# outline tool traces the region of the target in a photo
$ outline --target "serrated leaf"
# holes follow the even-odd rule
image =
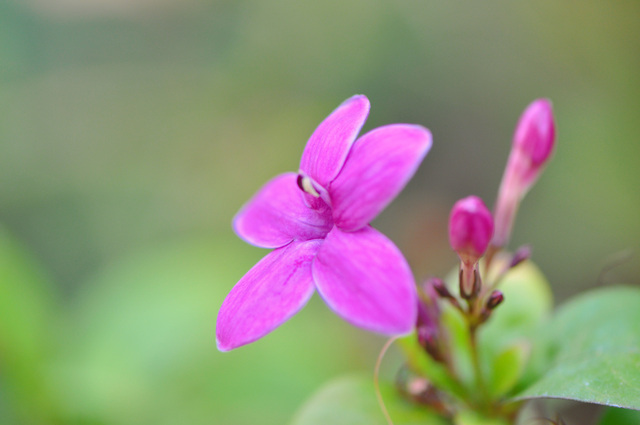
[[[591,291],[570,301],[560,309],[549,325],[548,331],[555,350],[552,365],[539,380],[521,393],[517,399],[544,398],[560,398],[640,410],[640,289],[629,287],[610,287]]]
[[[336,379],[328,383],[307,401],[296,414],[291,425],[387,425],[386,421],[376,398],[372,377],[360,376],[349,376]],[[402,399],[392,385],[383,382],[381,386],[381,391],[384,402],[395,425],[446,425],[448,422],[426,408],[414,405]]]

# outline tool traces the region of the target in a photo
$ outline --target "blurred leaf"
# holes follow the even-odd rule
[[[491,341],[491,348],[500,349],[506,344],[512,343],[514,339],[529,337],[537,330],[541,322],[548,318],[553,308],[553,299],[550,287],[546,279],[534,263],[527,260],[508,272],[497,288],[504,294],[504,302],[495,309],[486,325],[480,328],[480,337],[485,341]]]
[[[557,351],[552,365],[539,380],[520,394],[517,399],[544,398],[560,398],[635,409],[640,409],[640,289],[629,287],[610,287],[592,291],[574,298],[563,306],[550,323],[547,330]]]
[[[2,393],[6,393],[17,416],[22,417],[26,421],[41,421],[51,413],[43,383],[43,364],[48,353],[50,338],[55,330],[53,325],[54,306],[51,288],[36,264],[28,257],[4,231],[0,228],[0,372],[0,386]],[[1,420],[4,412],[0,412]]]
[[[358,340],[336,330],[349,327],[329,313],[325,306],[314,300],[296,317],[262,340],[228,353],[218,353],[215,344],[215,323],[218,309],[227,293],[237,281],[266,250],[258,250],[235,239],[218,238],[214,240],[189,240],[160,245],[128,258],[105,269],[85,286],[69,316],[69,333],[62,346],[52,377],[60,404],[65,407],[65,422],[80,423],[95,421],[112,425],[139,425],[232,423],[238,425],[283,423],[311,391],[329,375],[343,372],[355,364],[354,345]],[[314,313],[327,317],[319,328]]]
[[[496,418],[488,418],[476,412],[466,410],[458,413],[454,419],[454,424],[457,425],[510,425],[505,420]]]
[[[608,408],[605,412],[600,421],[597,425],[636,425],[640,424],[640,411],[634,410],[615,408]]]
[[[375,395],[373,377],[351,376],[336,379],[328,383],[312,396],[298,412],[290,425],[385,425],[386,421]],[[381,392],[385,405],[394,424],[399,425],[446,425],[448,422],[426,408],[412,405],[401,397],[391,384],[381,384]]]
[[[504,302],[494,310],[488,322],[479,329],[479,339],[480,357],[486,377],[494,373],[491,369],[496,362],[498,357],[515,344],[531,344],[531,351],[528,360],[524,366],[524,370],[517,385],[521,386],[530,381],[538,378],[548,363],[548,348],[544,338],[539,335],[546,331],[546,324],[553,307],[553,299],[550,287],[545,277],[533,262],[527,260],[508,272],[504,279],[499,283],[498,288],[504,295]]]
[[[410,369],[416,373],[429,379],[430,382],[439,389],[447,391],[461,399],[465,399],[465,388],[452,378],[445,367],[440,363],[436,362],[432,357],[428,355],[418,342],[416,334],[414,333],[406,337],[398,339],[397,341],[403,351]]]
[[[451,346],[450,353],[452,357],[455,371],[462,384],[469,388],[474,388],[475,382],[475,378],[471,353],[471,342],[466,320],[459,311],[447,303],[443,307],[441,319],[443,327],[447,330],[448,340]]]
[[[517,343],[507,348],[495,357],[491,366],[489,378],[488,382],[490,395],[493,399],[497,399],[511,390],[521,376],[529,357],[530,349],[530,345],[525,343]]]

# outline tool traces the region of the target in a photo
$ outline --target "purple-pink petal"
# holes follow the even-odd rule
[[[330,308],[353,325],[372,331],[389,335],[410,333],[416,322],[417,297],[414,278],[405,259],[397,247],[381,233],[368,226],[355,232],[345,232],[336,227],[329,233],[318,251],[312,268],[313,276],[318,291]]]
[[[349,231],[360,229],[374,219],[393,199],[401,191],[412,176],[431,147],[432,141],[430,132],[425,127],[405,124],[394,124],[375,129],[360,137],[355,143],[341,171],[329,187],[329,194],[332,203],[334,220],[337,226],[344,230]]]
[[[356,95],[346,100],[336,109],[319,125],[310,138],[303,152],[300,164],[300,170],[313,179],[317,183],[326,188],[331,180],[339,173],[348,155],[349,151],[368,115],[370,107],[368,99],[362,95]]]
[[[314,287],[311,268],[312,261],[322,241],[317,240],[302,242],[295,242],[271,252],[256,264],[235,286],[225,299],[218,314],[216,329],[216,338],[217,346],[220,351],[227,351],[255,341],[272,331],[291,317],[303,307],[314,292]]]
[[[274,178],[264,185],[240,211],[233,220],[233,227],[237,234],[246,241],[257,246],[268,248],[277,248],[285,245],[294,240],[322,239],[333,227],[330,210],[316,210],[306,207],[302,197],[303,192],[299,188],[296,182],[297,177],[296,173],[285,173]]]

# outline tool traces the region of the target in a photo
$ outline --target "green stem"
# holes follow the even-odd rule
[[[488,391],[484,378],[480,362],[477,338],[477,326],[473,323],[469,323],[469,330],[471,349],[472,364],[474,372],[476,385],[480,407],[487,410],[489,404]]]

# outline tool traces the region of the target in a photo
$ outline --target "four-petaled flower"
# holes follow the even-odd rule
[[[225,351],[250,343],[266,335],[291,317],[303,307],[316,289],[331,309],[353,325],[379,333],[393,335],[410,333],[416,322],[417,297],[413,275],[403,255],[393,243],[369,224],[402,189],[414,173],[431,146],[431,133],[418,125],[394,124],[375,129],[355,140],[368,115],[370,101],[360,94],[345,101],[322,122],[309,139],[301,158],[299,173],[284,173],[269,181],[238,213],[233,223],[236,233],[246,241],[259,247],[275,249],[255,265],[235,286],[224,301],[218,314],[216,336],[218,349]]]

